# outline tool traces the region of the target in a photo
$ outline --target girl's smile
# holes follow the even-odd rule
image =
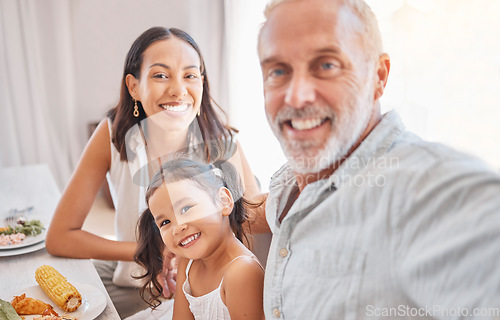
[[[201,234],[200,232],[193,235],[185,237],[184,239],[179,242],[179,245],[184,248],[187,248],[195,244],[199,238]]]

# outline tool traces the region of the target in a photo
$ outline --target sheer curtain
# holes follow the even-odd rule
[[[27,165],[37,163],[48,163],[61,188],[65,180],[71,173],[73,164],[80,151],[71,142],[74,135],[74,122],[75,90],[73,78],[73,68],[69,2],[64,0],[49,0],[45,1],[27,0],[18,1],[0,0],[0,86],[2,125],[0,129],[0,166]]]
[[[264,21],[263,10],[268,0],[239,1],[225,0],[225,30],[227,39],[226,43],[228,74],[229,113],[231,121],[240,131],[239,137],[254,173],[260,181],[262,191],[267,192],[270,179],[273,173],[285,163],[286,159],[278,142],[271,131],[266,118],[264,107],[263,89],[261,72],[257,52],[257,38],[261,23]]]
[[[176,27],[187,31],[195,40],[202,50],[210,78],[212,95],[223,107],[227,106],[226,70],[223,66],[224,20],[223,0],[200,1],[196,0],[105,0],[0,0],[0,96],[2,100],[0,108],[4,121],[0,129],[0,166],[16,166],[47,162],[61,189],[65,186],[89,137],[89,125],[103,119],[106,113],[118,100],[122,72],[125,56],[132,43],[142,32],[153,26]]]

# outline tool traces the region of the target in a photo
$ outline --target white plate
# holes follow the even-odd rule
[[[40,250],[44,248],[45,248],[45,242],[43,241],[36,244],[21,248],[17,249],[5,250],[0,250],[0,257],[13,256],[29,253]]]
[[[79,320],[92,320],[99,316],[105,308],[107,304],[106,296],[98,289],[92,285],[77,283],[72,283],[82,296],[82,305],[74,312],[66,312],[59,308],[46,294],[38,284],[19,291],[15,296],[26,294],[27,297],[38,299],[53,306],[53,309],[61,316],[65,314],[74,317]],[[32,319],[40,315],[30,315],[28,316],[24,316],[26,320]],[[14,297],[11,297],[11,301]]]
[[[17,249],[33,245],[41,242],[45,240],[46,236],[46,230],[42,230],[42,231],[39,235],[33,236],[26,236],[26,238],[19,243],[17,244],[4,246],[0,246],[0,251],[3,250],[10,250]]]

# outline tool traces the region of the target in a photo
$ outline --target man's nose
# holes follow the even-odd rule
[[[286,90],[285,101],[284,101],[288,106],[296,108],[302,108],[314,102],[316,98],[316,89],[315,85],[314,80],[311,76],[303,72],[295,72],[292,76]]]

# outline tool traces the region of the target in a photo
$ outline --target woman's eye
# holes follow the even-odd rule
[[[188,210],[192,208],[194,206],[186,206],[182,208],[181,209],[181,214],[185,214]]]
[[[195,79],[199,77],[195,74],[189,74],[185,76],[187,77],[185,78],[190,79]]]
[[[167,79],[169,77],[165,74],[161,73],[157,74],[155,74],[154,73],[153,78],[163,79]]]
[[[160,228],[170,223],[170,220],[165,220],[160,223]]]

